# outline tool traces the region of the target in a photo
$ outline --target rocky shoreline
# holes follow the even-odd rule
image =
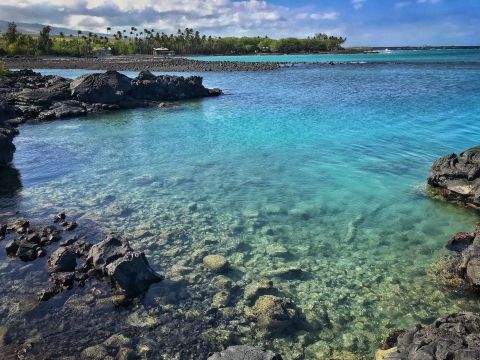
[[[23,56],[5,57],[2,60],[5,64],[7,68],[14,69],[34,68],[35,69],[75,69],[98,70],[133,71],[144,71],[142,70],[169,72],[226,72],[249,71],[271,71],[279,68],[284,64],[277,62],[242,62],[220,61],[207,61],[191,60],[186,58],[174,57],[163,57],[144,55],[132,55],[130,56],[113,56],[97,58],[63,57],[27,57]]]
[[[115,71],[85,75],[73,80],[68,79],[57,76],[44,76],[31,70],[13,71],[0,79],[0,166],[9,164],[13,159],[15,148],[13,140],[18,133],[17,126],[28,121],[45,121],[86,115],[95,113],[140,107],[161,106],[163,101],[175,101],[222,95],[221,89],[208,89],[203,86],[201,77],[156,76],[148,71],[141,71],[137,77],[132,79]]]
[[[418,324],[409,329],[395,333],[376,354],[376,360],[415,360],[460,359],[471,360],[480,359],[480,317],[478,313],[454,313],[436,320],[429,327]],[[429,194],[433,197],[442,199],[453,203],[478,209],[480,204],[480,147],[475,147],[458,154],[449,154],[435,161],[431,168],[427,181]],[[446,248],[453,253],[438,260],[437,267],[437,275],[442,285],[455,291],[460,290],[475,293],[480,289],[480,229],[469,232],[460,232],[454,235],[446,244]]]
[[[26,315],[47,327],[62,322],[60,329],[48,328],[45,332],[57,341],[61,348],[47,351],[45,342],[35,344],[29,329],[10,326],[3,336],[13,358],[32,358],[45,354],[80,354],[83,359],[204,358],[211,360],[281,360],[283,356],[259,347],[288,340],[288,333],[294,331],[304,332],[301,344],[292,344],[297,359],[363,359],[347,352],[337,354],[324,350],[325,342],[309,338],[307,333],[312,329],[328,329],[328,319],[321,323],[293,302],[286,293],[276,288],[271,280],[241,282],[236,279],[231,257],[225,254],[211,253],[204,249],[173,265],[168,273],[160,275],[153,270],[142,251],[131,247],[128,241],[112,234],[99,237],[83,237],[76,233],[84,224],[59,212],[52,223],[35,226],[25,219],[17,217],[0,227],[0,240],[4,240],[8,255],[24,262],[45,264],[43,271],[51,285],[38,294],[39,303]],[[113,71],[102,74],[85,75],[73,81],[54,76],[45,77],[30,71],[19,71],[1,81],[0,92],[6,101],[0,102],[0,155],[4,165],[10,163],[14,152],[12,139],[18,133],[16,126],[27,121],[44,121],[113,110],[147,106],[160,106],[160,102],[221,95],[221,90],[204,88],[199,77],[155,76],[148,72],[141,72],[137,78],[132,79]],[[480,359],[480,318],[476,313],[452,313],[427,326],[417,325],[409,329],[393,332],[376,355],[376,360],[439,359]],[[459,155],[451,154],[434,163],[428,180],[432,193],[452,201],[476,207],[480,148],[473,148]],[[480,231],[458,233],[446,245],[455,254],[448,270],[475,292],[480,285]],[[76,329],[74,324],[82,318],[95,319],[99,311],[110,311],[107,322],[96,335],[95,342],[85,340],[72,344],[72,339],[81,338],[89,329]],[[143,297],[150,286],[162,300],[149,308],[140,306]],[[300,268],[288,268],[278,272],[270,272],[272,276],[302,278],[306,273]],[[182,229],[168,234],[165,241],[171,243],[184,242],[188,235]],[[65,301],[65,307],[59,307],[58,314],[47,315],[43,310],[48,304]],[[238,334],[250,334],[249,338],[256,347],[238,345]],[[74,328],[78,333],[70,339],[62,339],[65,329]],[[142,335],[153,333],[158,342],[142,342]],[[187,207],[191,213],[198,209],[194,202]],[[113,304],[121,309],[106,308],[104,304]],[[133,329],[121,326],[125,320]],[[162,259],[155,267],[165,265]]]
[[[39,294],[39,301],[47,301],[62,291],[71,289],[76,284],[82,288],[90,277],[96,276],[110,283],[114,293],[121,295],[126,300],[139,295],[147,291],[150,285],[162,281],[163,277],[155,273],[149,264],[143,252],[133,250],[127,241],[114,234],[108,234],[103,240],[92,243],[83,238],[73,236],[60,243],[58,247],[48,258],[48,274],[51,286]],[[7,255],[28,262],[47,255],[46,248],[58,242],[72,231],[77,228],[77,223],[67,221],[65,213],[60,213],[54,217],[54,223],[42,227],[32,225],[28,220],[20,219],[0,226],[0,240],[6,240],[5,248]]]

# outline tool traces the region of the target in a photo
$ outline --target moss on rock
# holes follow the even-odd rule
[[[223,272],[227,270],[229,265],[228,261],[224,256],[220,255],[208,255],[203,258],[203,263],[206,268],[210,270],[218,273]]]

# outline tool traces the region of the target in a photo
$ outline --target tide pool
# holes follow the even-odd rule
[[[233,333],[242,342],[269,347],[283,353],[286,359],[314,359],[371,355],[389,331],[462,310],[478,310],[478,299],[462,294],[452,295],[440,287],[430,269],[438,257],[446,253],[444,245],[455,232],[472,230],[478,220],[478,213],[428,198],[424,190],[430,164],[440,156],[480,144],[480,63],[449,62],[348,65],[329,67],[297,67],[262,73],[210,73],[203,76],[206,86],[223,88],[225,96],[175,104],[171,107],[124,111],[98,116],[22,126],[16,141],[15,167],[19,170],[21,184],[15,195],[0,193],[1,211],[25,211],[40,219],[64,209],[81,224],[92,221],[106,231],[116,231],[128,236],[135,247],[146,251],[153,268],[170,274],[181,265],[202,281],[212,281],[213,275],[205,274],[193,259],[201,253],[222,254],[229,260],[232,270],[227,275],[239,286],[239,295],[234,295],[228,306],[234,315],[214,324]],[[312,325],[278,338],[260,338],[244,315],[240,296],[245,286],[264,277],[271,279],[282,295],[291,298]],[[29,264],[11,261],[8,267],[0,267],[0,279],[6,284]],[[10,289],[1,293],[2,303],[9,305],[18,294],[33,292],[43,284],[30,280],[31,290]],[[141,305],[144,312],[157,305],[160,291],[153,288]],[[23,315],[4,310],[4,327]],[[81,71],[44,70],[48,72],[75,78]],[[40,334],[47,321],[28,322],[22,326],[36,327]],[[155,339],[148,329],[141,332],[141,341]],[[179,233],[186,234],[169,243],[164,237]],[[211,303],[210,294],[197,303]]]

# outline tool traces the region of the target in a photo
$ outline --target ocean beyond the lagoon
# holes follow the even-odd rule
[[[130,239],[131,246],[145,251],[153,268],[170,278],[189,277],[189,285],[172,285],[170,280],[152,286],[147,295],[128,310],[80,305],[92,292],[88,287],[67,292],[36,310],[29,307],[29,301],[48,281],[40,266],[11,259],[1,252],[0,330],[16,328],[10,340],[36,344],[48,336],[51,350],[38,345],[38,350],[64,355],[79,335],[84,343],[95,344],[107,333],[129,333],[139,349],[159,340],[159,313],[173,307],[181,310],[208,330],[226,332],[238,342],[259,345],[282,353],[286,360],[318,356],[371,356],[388,333],[418,323],[427,323],[444,314],[477,308],[479,300],[465,294],[448,292],[439,285],[431,266],[445,253],[444,244],[455,232],[474,229],[479,213],[427,197],[425,186],[429,168],[436,158],[480,144],[480,50],[449,50],[439,54],[432,51],[418,53],[419,60],[404,59],[403,52],[391,61],[349,62],[332,66],[301,64],[268,72],[200,73],[206,86],[222,88],[224,96],[180,103],[160,108],[138,109],[59,121],[22,125],[16,141],[15,171],[0,194],[0,213],[23,212],[42,220],[63,209],[80,224],[93,224],[102,232],[115,231]],[[275,287],[301,310],[310,324],[280,337],[258,337],[240,308],[238,295],[247,285],[265,278],[270,279]],[[228,275],[236,286],[227,304],[228,314],[203,324],[203,318],[209,316],[216,292],[211,287],[214,276],[193,263],[192,258],[209,254],[222,254],[231,263]],[[75,78],[86,70],[39,70],[43,73]],[[345,55],[328,55],[332,61],[344,61]]]

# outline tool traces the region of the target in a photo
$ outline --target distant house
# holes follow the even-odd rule
[[[160,47],[158,48],[154,48],[153,51],[153,55],[157,55],[170,56],[175,54],[176,53],[172,50],[168,50],[170,49],[164,47]]]
[[[111,53],[111,48],[109,47],[107,48],[102,48],[96,49],[93,53],[93,55],[97,57],[102,57],[109,56],[113,53]]]

